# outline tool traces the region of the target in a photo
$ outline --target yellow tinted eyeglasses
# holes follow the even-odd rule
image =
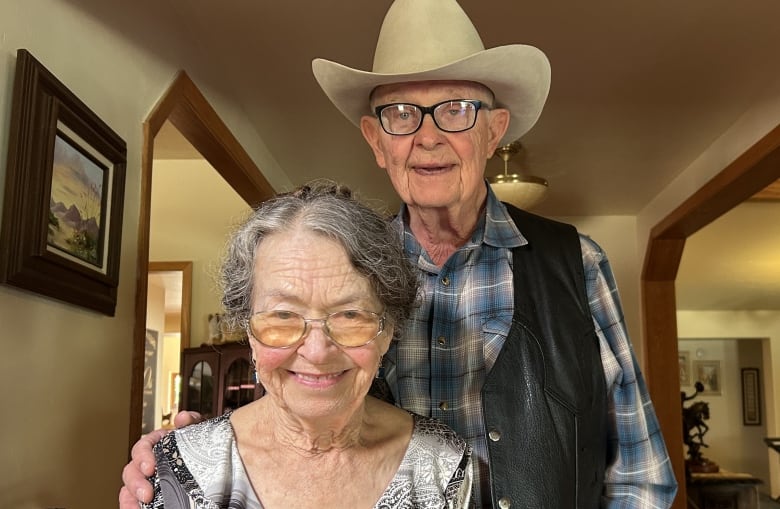
[[[350,348],[363,346],[371,342],[383,332],[385,316],[367,310],[346,310],[332,313],[323,318],[315,319],[309,319],[290,311],[277,310],[258,312],[250,316],[248,323],[248,331],[263,345],[273,348],[288,348],[296,344],[305,337],[312,322],[320,322],[324,331],[329,338],[340,346]]]

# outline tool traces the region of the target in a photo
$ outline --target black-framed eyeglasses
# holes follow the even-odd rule
[[[427,107],[409,103],[394,103],[377,106],[374,111],[380,122],[384,131],[392,135],[405,135],[412,134],[418,130],[422,124],[425,115],[430,114],[436,126],[441,130],[447,132],[459,132],[471,129],[476,123],[477,113],[483,106],[482,101],[467,99],[450,99]]]
[[[295,345],[305,337],[308,332],[312,322],[318,322],[322,324],[323,330],[330,339],[342,347],[352,348],[363,346],[371,342],[384,331],[385,316],[367,310],[344,310],[329,314],[323,318],[315,319],[308,319],[292,311],[275,310],[257,312],[250,316],[247,326],[248,331],[263,345],[273,348],[288,348]]]

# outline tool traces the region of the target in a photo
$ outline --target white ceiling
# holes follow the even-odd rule
[[[734,0],[631,2],[553,2],[506,0],[460,0],[480,32],[486,47],[519,42],[535,45],[547,53],[552,65],[552,88],[539,124],[521,140],[525,148],[522,161],[529,171],[548,180],[551,192],[535,212],[556,216],[601,215],[634,215],[751,107],[780,90],[780,65],[776,65],[780,46],[780,2],[769,0]],[[145,26],[148,36],[136,40],[181,67],[182,55],[156,45],[160,40],[148,35],[148,30],[164,30],[175,33],[189,53],[189,73],[196,81],[235,99],[243,108],[277,163],[295,184],[325,175],[345,182],[368,197],[383,199],[393,210],[399,204],[385,176],[378,170],[357,129],[341,116],[321,92],[311,74],[310,61],[317,56],[369,70],[376,37],[390,0],[352,0],[299,2],[184,0],[67,0],[130,38]],[[748,239],[745,226],[770,216],[749,210],[723,222],[738,231],[696,234],[687,244],[685,257],[694,252],[698,262],[683,262],[678,280],[680,307],[721,306],[743,286],[762,287],[762,302],[740,296],[739,305],[779,308],[780,277],[770,282],[766,267],[773,268],[778,245],[764,245],[763,251],[745,258],[748,248],[778,228],[776,219],[760,228],[755,241]],[[704,288],[703,276],[717,277],[724,286]],[[488,175],[501,172],[498,160],[489,163]],[[722,255],[727,265],[704,266]],[[725,288],[733,274],[739,286]],[[759,278],[755,285],[744,282],[752,274]],[[751,269],[737,276],[736,266]],[[706,290],[699,296],[692,286]]]

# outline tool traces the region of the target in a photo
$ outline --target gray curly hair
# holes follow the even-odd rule
[[[367,279],[397,335],[414,306],[419,288],[416,272],[403,253],[398,233],[386,219],[354,197],[348,188],[330,181],[316,181],[263,202],[233,234],[228,242],[220,276],[225,326],[233,330],[244,329],[252,312],[254,273],[256,248],[267,236],[299,227],[323,236],[339,243],[344,249],[354,268]]]

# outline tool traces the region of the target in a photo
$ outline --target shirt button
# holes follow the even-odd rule
[[[439,409],[445,411],[449,409],[449,404],[445,401],[443,401],[439,403]]]
[[[441,283],[446,287],[450,285],[450,279],[446,276],[441,279]]]
[[[446,344],[446,340],[444,336],[439,336],[437,339],[437,343],[442,346],[443,346]]]
[[[503,497],[499,499],[498,504],[500,509],[509,509],[511,506],[511,502],[509,498],[507,497]]]
[[[498,442],[499,441],[501,437],[501,433],[500,432],[495,430],[491,430],[488,434],[490,440],[494,442]]]

